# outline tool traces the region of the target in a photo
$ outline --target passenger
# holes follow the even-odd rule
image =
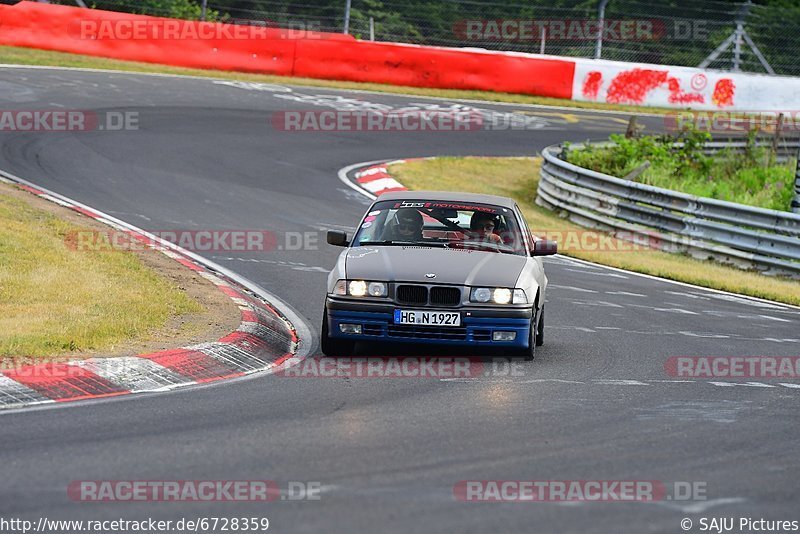
[[[498,234],[494,233],[495,227],[495,217],[489,213],[483,212],[475,212],[470,219],[470,228],[469,239],[488,242],[496,244],[503,244],[502,238]]]

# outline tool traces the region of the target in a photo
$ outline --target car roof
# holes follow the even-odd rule
[[[515,201],[510,198],[501,196],[481,194],[439,191],[398,191],[381,194],[376,201],[407,200],[424,200],[454,202],[467,202],[489,204],[512,209],[515,205]]]

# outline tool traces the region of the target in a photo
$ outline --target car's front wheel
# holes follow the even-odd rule
[[[544,343],[544,311],[545,313],[544,306],[540,312],[540,316],[538,321],[536,331],[537,329],[536,338],[536,346],[542,346]]]
[[[327,307],[325,308],[323,316],[322,330],[320,342],[321,344],[321,350],[326,356],[333,357],[341,357],[350,355],[354,352],[355,344],[353,341],[343,340],[330,337],[329,331]]]
[[[536,350],[536,346],[540,345],[537,334],[538,326],[536,323],[536,315],[534,310],[534,312],[529,331],[528,347],[520,350],[520,354],[524,359],[526,361],[530,361],[534,360]]]

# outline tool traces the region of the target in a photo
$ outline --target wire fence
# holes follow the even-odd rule
[[[244,24],[290,26],[341,33],[347,23],[350,34],[358,38],[439,46],[476,48],[649,63],[792,75],[800,75],[800,2],[788,0],[761,0],[757,3],[715,0],[668,0],[657,3],[644,0],[415,0],[207,0],[206,11],[201,8],[203,0],[50,0],[54,3],[73,5],[80,2],[99,9],[184,18],[215,20]]]

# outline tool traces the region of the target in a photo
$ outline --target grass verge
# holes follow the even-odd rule
[[[559,253],[601,264],[697,285],[800,306],[800,283],[788,279],[769,277],[708,261],[700,261],[684,255],[667,253],[650,249],[636,249],[631,243],[613,238],[601,241],[605,245],[583,247],[580,243],[583,235],[592,231],[573,223],[534,203],[539,177],[541,158],[465,158],[444,157],[435,159],[412,161],[391,166],[390,172],[408,188],[419,190],[463,191],[512,197],[517,201],[534,233],[567,236],[567,243],[559,242]]]
[[[77,214],[58,216],[53,212],[58,208],[8,185],[0,184],[0,357],[47,357],[103,350],[119,350],[119,346],[158,340],[174,318],[204,312],[204,306],[166,278],[158,274],[134,252],[104,252],[79,250],[69,246],[67,237],[77,231],[95,231],[95,226],[76,224]],[[182,322],[178,330],[186,330],[191,324]]]
[[[581,109],[607,111],[620,111],[634,113],[666,114],[676,112],[668,109],[584,102],[536,96],[467,90],[434,89],[371,83],[366,83],[245,73],[215,70],[194,69],[147,63],[127,61],[91,56],[27,48],[0,46],[0,63],[28,65],[86,68],[148,73],[173,74],[277,84],[286,84],[313,87],[368,91],[449,99],[461,99],[494,102],[559,106]]]

